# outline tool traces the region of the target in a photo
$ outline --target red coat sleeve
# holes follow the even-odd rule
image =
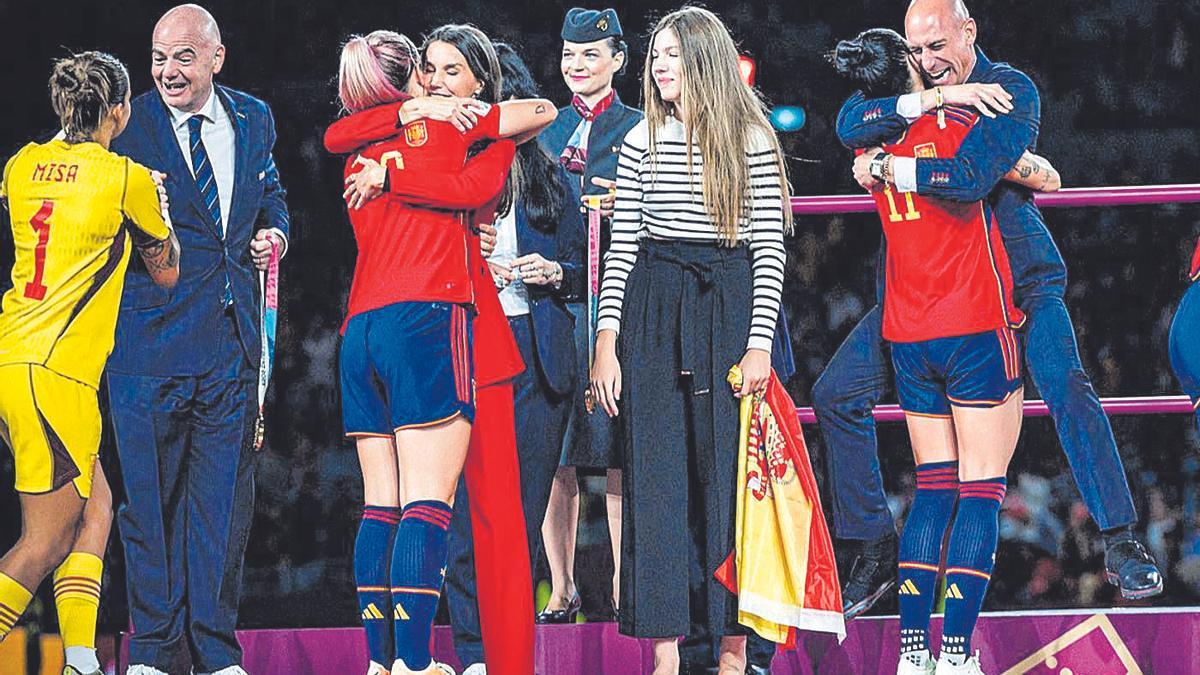
[[[495,142],[475,157],[469,160],[458,174],[446,174],[415,169],[409,170],[388,167],[389,192],[412,204],[455,210],[473,210],[481,207],[493,199],[504,186],[515,152],[515,143],[506,140]]]
[[[329,126],[325,133],[324,142],[326,150],[333,154],[349,154],[366,145],[393,137],[397,134],[400,127],[399,120],[399,113],[404,101],[397,101],[358,112],[338,120]]]

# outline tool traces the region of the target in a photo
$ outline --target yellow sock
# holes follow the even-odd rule
[[[6,637],[24,612],[32,598],[31,592],[6,575],[0,572],[0,642]]]
[[[54,573],[54,595],[64,647],[78,647],[95,648],[95,636],[100,595],[103,561],[93,554],[75,551],[71,553]]]

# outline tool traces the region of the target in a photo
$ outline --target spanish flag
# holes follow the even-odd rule
[[[717,579],[738,596],[738,620],[766,639],[794,648],[797,629],[833,633],[843,640],[846,634],[840,587],[832,541],[822,512],[817,485],[794,404],[773,371],[765,395],[742,398],[739,445],[735,549],[716,573]],[[736,365],[729,372],[730,383],[740,387],[741,371]]]

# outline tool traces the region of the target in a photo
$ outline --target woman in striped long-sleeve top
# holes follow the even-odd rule
[[[785,254],[782,237],[791,224],[781,151],[757,95],[739,79],[735,44],[721,21],[708,10],[688,7],[665,17],[656,28],[644,72],[645,120],[627,134],[619,161],[615,215],[601,293],[596,355],[592,376],[593,394],[607,413],[620,419],[626,455],[620,626],[623,633],[656,639],[656,675],[679,672],[677,637],[714,646],[691,666],[743,668],[735,599],[714,581],[713,574],[732,547],[738,398],[764,388],[770,375],[772,341],[779,315]],[[723,385],[727,369],[740,364],[746,383],[733,393]]]

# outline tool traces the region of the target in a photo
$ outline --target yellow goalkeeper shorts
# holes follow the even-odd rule
[[[90,497],[94,463],[98,454],[101,432],[101,422],[96,389],[36,364],[10,364],[0,366],[0,434],[15,454],[16,491],[31,494],[49,493],[71,483],[82,498]]]

